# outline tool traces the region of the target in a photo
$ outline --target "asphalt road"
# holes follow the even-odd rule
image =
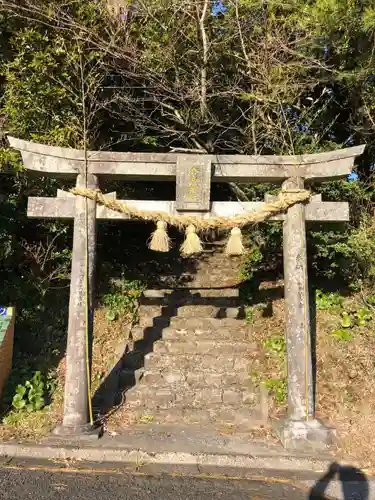
[[[311,498],[308,492],[300,490],[290,484],[241,480],[201,478],[172,476],[149,476],[103,472],[57,472],[42,470],[35,470],[0,468],[0,500],[7,500],[149,500],[285,500],[305,500]]]

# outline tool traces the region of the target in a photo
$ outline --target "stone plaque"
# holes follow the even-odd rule
[[[177,158],[176,173],[176,209],[179,211],[209,211],[210,207],[211,167],[211,159],[201,155],[182,155]]]

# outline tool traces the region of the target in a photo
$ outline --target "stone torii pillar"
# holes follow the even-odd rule
[[[298,204],[288,209],[283,225],[284,286],[285,306],[285,328],[288,374],[288,416],[279,429],[281,439],[285,447],[292,448],[303,446],[308,440],[315,445],[330,445],[332,437],[330,430],[315,419],[315,411],[313,397],[314,392],[313,381],[309,293],[307,261],[307,248],[305,223],[306,219],[305,208],[304,204]],[[296,177],[283,182],[283,189],[304,189],[304,179]]]
[[[75,200],[70,200],[75,209],[73,236],[68,331],[66,358],[66,372],[63,421],[61,426],[56,428],[54,432],[58,435],[73,435],[93,432],[94,430],[89,409],[91,402],[90,386],[91,372],[89,353],[89,343],[93,333],[93,300],[96,250],[96,202],[78,196]],[[98,188],[98,181],[95,175],[87,174],[87,183],[84,174],[77,175],[76,187]]]
[[[91,402],[90,387],[91,369],[89,356],[90,348],[89,343],[93,335],[93,303],[96,248],[96,202],[88,199],[59,190],[53,209],[53,218],[74,219],[70,290],[68,328],[66,359],[66,372],[64,402],[63,423],[54,430],[54,434],[66,437],[85,434],[94,435],[99,433],[101,429],[95,429],[91,422],[89,407]],[[28,216],[44,218],[48,216],[43,198],[29,198]],[[98,188],[98,181],[97,176],[90,174],[78,174],[76,180],[76,187]]]

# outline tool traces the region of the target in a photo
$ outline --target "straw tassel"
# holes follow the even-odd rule
[[[227,243],[225,251],[225,254],[229,256],[235,256],[242,255],[244,252],[244,247],[242,239],[242,233],[240,228],[238,227],[234,227],[231,231],[230,236]]]
[[[167,224],[163,221],[158,221],[156,230],[152,233],[150,241],[148,246],[151,250],[159,252],[169,252],[171,245],[171,241],[167,233]]]
[[[197,233],[196,234],[196,229],[194,225],[189,225],[186,230],[186,237],[183,243],[180,248],[181,254],[184,256],[189,256],[198,253],[202,252],[203,249],[202,244]]]

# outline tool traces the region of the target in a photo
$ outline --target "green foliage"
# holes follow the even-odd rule
[[[351,224],[333,225],[326,224],[314,227],[309,234],[309,252],[314,255],[312,266],[317,275],[325,278],[329,281],[338,281],[341,285],[346,285],[353,290],[357,290],[364,286],[373,283],[375,274],[375,236],[370,215],[371,207],[371,187],[362,182],[354,182],[338,181],[321,184],[319,191],[327,201],[349,201],[351,212]]]
[[[285,377],[278,379],[268,379],[264,382],[266,387],[270,392],[270,393],[274,395],[276,402],[280,404],[284,404],[286,402],[287,394],[287,381]]]
[[[372,315],[368,308],[361,308],[356,313],[355,311],[354,316],[359,327],[360,326],[366,326],[367,323],[372,320]]]
[[[245,258],[240,271],[240,279],[244,280],[244,281],[253,279],[254,274],[259,268],[259,263],[263,261],[263,255],[260,250],[258,246],[252,246],[249,251]]]
[[[348,311],[344,310],[341,314],[340,325],[342,327],[332,332],[332,336],[337,340],[342,342],[345,341],[351,341],[354,337],[354,332],[356,327],[365,327],[372,320],[373,316],[370,310],[365,307],[361,307],[361,308]]]
[[[365,9],[363,16],[363,25],[365,29],[369,31],[375,29],[375,10],[373,6],[370,6]]]
[[[36,371],[30,380],[27,380],[24,385],[19,384],[16,389],[16,394],[13,396],[12,403],[13,408],[17,411],[26,411],[29,413],[35,412],[40,410],[45,406],[46,396],[52,394],[54,387],[53,381],[49,380],[45,380],[45,378],[40,371]]]
[[[331,201],[348,201],[351,209],[351,222],[344,224],[316,223],[307,225],[307,236],[309,267],[311,271],[310,278],[314,287],[340,288],[349,289],[355,291],[367,286],[372,286],[375,282],[375,233],[370,215],[372,191],[371,187],[362,182],[335,181],[316,186],[317,191],[321,193],[324,200]],[[272,271],[276,278],[282,278],[282,224],[269,222],[264,224],[260,224],[245,231],[246,243],[251,250],[245,257],[240,274],[242,280],[250,282]],[[264,185],[252,186],[249,194],[253,200],[262,200],[265,192]],[[269,188],[273,192],[273,185]]]
[[[337,293],[326,293],[320,290],[316,290],[316,305],[317,309],[321,310],[336,309],[341,307],[343,303],[343,298]]]
[[[85,71],[84,78],[90,78],[91,82],[83,81],[86,92],[91,87],[91,98],[95,98],[95,79],[99,76],[91,70],[100,56],[99,52],[86,51],[84,46],[79,42],[69,39],[63,34],[43,32],[30,27],[17,31],[11,43],[17,55],[5,64],[5,73],[6,79],[4,112],[7,117],[9,132],[19,137],[57,146],[83,147],[83,97],[81,91],[82,82],[81,71]],[[83,50],[85,58],[82,62]]]
[[[23,170],[23,164],[20,157],[19,153],[15,151],[8,148],[0,148],[0,171],[14,170],[14,171],[18,172]]]
[[[348,329],[339,329],[341,330],[336,330],[332,332],[332,337],[341,342],[351,341],[353,338],[353,334],[352,332],[347,330]]]
[[[130,316],[133,322],[137,322],[138,314],[139,299],[144,289],[144,285],[142,282],[135,280],[131,281],[125,280],[121,280],[120,282],[112,286],[113,290],[109,293],[105,294],[103,298],[103,303],[107,310],[107,317],[108,321],[114,321],[120,317],[118,316]]]
[[[252,308],[248,307],[246,307],[245,310],[245,320],[250,326],[253,322],[254,318],[254,314]]]
[[[263,341],[263,345],[266,349],[272,353],[277,355],[283,358],[285,357],[286,349],[286,345],[285,340],[283,335],[275,335]]]
[[[352,327],[352,320],[350,316],[350,314],[345,311],[343,312],[342,313],[341,322],[341,326],[344,328],[348,328]]]

